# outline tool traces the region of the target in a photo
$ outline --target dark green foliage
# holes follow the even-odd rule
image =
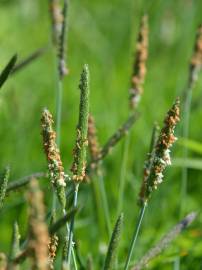
[[[17,55],[14,55],[10,60],[6,66],[3,70],[0,75],[0,88],[1,88],[7,79],[8,77],[11,73],[17,60]]]

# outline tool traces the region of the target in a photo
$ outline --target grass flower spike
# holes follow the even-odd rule
[[[65,189],[66,184],[65,181],[65,177],[64,170],[61,159],[59,150],[56,144],[56,134],[52,127],[53,123],[53,119],[51,114],[50,113],[47,109],[44,109],[41,120],[42,128],[42,132],[44,149],[47,159],[48,163],[48,167],[51,181],[53,185],[56,189],[59,200],[64,209],[66,204]]]
[[[64,4],[62,12],[62,16],[63,18],[61,32],[59,38],[58,54],[59,66],[58,66],[60,78],[61,79],[66,75],[68,74],[68,70],[66,64],[66,50],[65,52],[66,44],[66,37],[67,19],[67,14],[68,4],[68,0],[64,0]]]
[[[73,152],[74,154],[74,158],[71,170],[73,174],[74,190],[73,207],[77,207],[78,194],[79,184],[83,181],[85,177],[86,165],[86,148],[88,144],[88,138],[87,140],[88,132],[88,128],[89,106],[89,72],[88,65],[84,65],[81,75],[79,87],[80,91],[80,99],[79,114],[79,118],[77,127],[77,131],[76,144]],[[69,268],[70,268],[71,262],[70,262],[73,243],[74,218],[73,214],[70,224],[70,229],[69,236],[67,240],[67,250],[65,247],[66,252],[64,252],[64,257],[66,261]]]
[[[88,140],[89,150],[92,162],[93,161],[94,161],[98,158],[100,151],[100,147],[98,142],[97,133],[95,125],[95,123],[94,119],[92,115],[89,115],[88,120]]]
[[[10,173],[10,170],[8,166],[3,173],[0,185],[0,210],[3,206],[3,204],[6,194],[6,193],[8,182],[9,177]]]
[[[60,6],[59,0],[49,0],[50,10],[51,19],[52,25],[52,36],[53,42],[56,46],[57,45],[60,34],[62,27],[63,18],[62,13]]]
[[[132,238],[124,269],[124,270],[128,270],[132,255],[136,242],[140,229],[144,215],[147,204],[153,190],[157,189],[158,185],[162,182],[163,177],[163,173],[166,167],[171,164],[170,155],[170,149],[172,145],[177,139],[174,135],[174,130],[176,125],[179,121],[179,99],[177,99],[171,109],[168,111],[164,121],[164,125],[160,132],[158,139],[156,141],[156,133],[155,128],[153,133],[150,152],[149,157],[146,163],[146,175],[144,175],[141,190],[139,196],[139,200],[142,205],[134,232]],[[154,145],[155,141],[156,143],[153,151],[152,149]]]
[[[147,177],[146,181],[146,185],[145,194],[143,195],[144,199],[143,199],[146,203],[154,189],[157,189],[158,185],[163,181],[163,173],[166,167],[170,165],[171,165],[170,153],[170,149],[173,144],[176,140],[177,139],[174,135],[174,130],[176,125],[179,121],[180,120],[179,115],[180,111],[179,107],[180,103],[178,98],[172,107],[168,112],[166,117],[164,121],[164,126],[161,130],[160,134],[155,147],[153,161],[150,168],[148,177]]]
[[[118,246],[119,243],[123,220],[123,214],[121,214],[118,218],[115,225],[110,241],[108,248],[107,254],[106,256],[104,265],[103,270],[107,270],[114,269],[114,266],[116,258]]]
[[[196,33],[196,38],[194,50],[191,60],[190,64],[189,81],[189,89],[192,89],[195,82],[198,78],[198,74],[201,68],[202,64],[202,26],[201,24],[198,28],[197,35]]]
[[[73,180],[77,181],[81,181],[83,180],[85,176],[86,162],[86,148],[88,144],[87,135],[88,137],[88,125],[89,103],[89,73],[88,66],[84,65],[79,86],[81,92],[80,95],[79,119],[77,129],[77,135],[76,144],[74,150],[74,159],[73,164],[71,169],[73,173]]]
[[[143,91],[142,86],[144,82],[144,80],[146,72],[146,62],[148,55],[148,18],[145,14],[142,19],[142,20],[138,37],[136,51],[136,58],[134,63],[131,84],[130,94],[129,99],[131,109],[135,109],[140,100]]]
[[[152,133],[152,135],[150,147],[149,153],[147,154],[147,158],[144,165],[143,176],[143,178],[141,188],[139,193],[138,204],[142,205],[143,202],[144,204],[144,199],[147,183],[147,179],[150,173],[151,166],[153,161],[155,146],[158,139],[159,127],[155,122],[155,124]]]
[[[45,223],[45,211],[43,201],[43,194],[40,190],[38,184],[38,183],[34,178],[30,183],[29,191],[27,197],[27,201],[29,205],[29,236],[28,247],[29,253],[32,259],[33,268],[31,269],[42,270],[47,270],[49,269],[48,264],[49,260],[48,255],[48,246],[49,240],[48,231],[47,227]]]

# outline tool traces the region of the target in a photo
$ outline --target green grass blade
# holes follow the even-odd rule
[[[10,60],[6,66],[3,70],[0,75],[0,88],[2,87],[5,82],[12,71],[17,60],[17,55],[14,55]]]

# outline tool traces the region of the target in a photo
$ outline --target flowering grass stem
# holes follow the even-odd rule
[[[124,270],[127,270],[130,264],[130,263],[134,249],[140,229],[144,215],[146,207],[146,203],[145,202],[140,210],[139,216],[137,222],[137,224],[134,231],[131,243],[129,249],[129,250],[126,261],[125,265]]]
[[[111,228],[110,213],[109,208],[108,201],[105,188],[104,183],[104,181],[103,176],[101,171],[98,175],[98,179],[99,187],[100,194],[103,205],[102,204],[103,208],[104,214],[106,225],[107,230],[109,237],[111,234]]]
[[[187,90],[187,94],[184,105],[184,114],[183,112],[184,117],[182,130],[183,138],[188,138],[189,136],[189,131],[190,113],[191,109],[192,93],[192,89]],[[184,213],[185,209],[187,193],[188,172],[188,169],[185,165],[182,169],[182,173],[181,190],[180,210],[180,217],[182,217]],[[188,157],[188,151],[187,147],[184,147],[183,150],[183,157],[185,161],[185,163]]]
[[[71,254],[73,247],[72,249],[73,245],[73,239],[74,223],[74,215],[73,213],[72,218],[70,224],[70,229],[68,242],[67,253],[67,258],[66,258],[68,266],[69,266],[69,270],[70,269],[71,259]],[[80,183],[75,183],[74,189],[74,193],[73,206],[75,209],[77,206],[78,196],[79,184]]]
[[[118,200],[117,213],[120,213],[122,211],[124,198],[124,190],[126,178],[127,168],[128,155],[130,142],[130,134],[128,134],[128,135],[125,139],[123,149],[123,157],[121,167],[120,178],[119,185],[118,196]]]

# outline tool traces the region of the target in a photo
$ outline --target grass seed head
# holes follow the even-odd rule
[[[56,144],[56,134],[52,127],[53,123],[53,118],[50,112],[46,109],[43,110],[41,121],[44,150],[47,158],[50,178],[53,185],[56,189],[57,194],[60,202],[64,209],[66,204],[65,187],[66,186],[65,179],[65,175],[63,165],[61,159],[59,150]]]
[[[87,140],[88,132],[88,127],[89,105],[89,73],[88,66],[86,65],[85,64],[82,72],[79,86],[80,92],[80,102],[79,115],[79,119],[77,127],[77,133],[76,142],[73,153],[74,153],[74,158],[71,170],[73,174],[73,180],[76,181],[83,181],[84,177],[85,177],[86,163],[86,148],[88,144],[88,138]]]
[[[66,75],[67,75],[69,71],[68,70],[66,62],[66,37],[67,19],[68,1],[69,0],[64,0],[64,3],[62,13],[62,25],[59,37],[58,56],[59,64],[58,66],[60,78],[61,79]]]
[[[3,203],[6,195],[6,191],[8,183],[10,172],[10,171],[9,167],[6,167],[3,173],[0,185],[0,210],[3,206]]]
[[[89,150],[91,158],[91,163],[92,169],[96,169],[97,167],[97,163],[92,163],[98,158],[100,151],[100,147],[98,142],[97,133],[96,126],[95,128],[95,123],[94,119],[92,115],[89,115],[88,122],[88,142]]]
[[[133,68],[133,72],[132,76],[130,93],[129,100],[131,109],[135,109],[140,100],[143,90],[142,85],[143,85],[146,73],[146,63],[148,55],[148,19],[147,15],[144,15],[141,24],[136,47],[135,60]]]
[[[0,269],[3,270],[7,270],[8,269],[7,266],[7,258],[5,254],[1,252],[0,253]]]
[[[50,268],[48,264],[49,260],[48,255],[48,245],[49,241],[48,230],[45,221],[45,209],[43,201],[43,194],[39,188],[37,180],[32,179],[29,186],[29,190],[27,196],[27,200],[29,207],[29,222],[28,220],[29,228],[29,236],[28,247],[29,253],[32,258],[33,269],[39,270],[46,270]]]
[[[55,259],[58,246],[58,242],[59,240],[57,235],[55,234],[51,236],[50,237],[48,247],[49,252],[49,256],[50,268],[53,269],[54,269],[54,265],[53,264]]]
[[[59,37],[61,32],[63,19],[62,11],[60,5],[59,0],[49,0],[50,11],[52,26],[52,36],[53,42],[56,46],[58,43]]]
[[[190,88],[192,88],[195,82],[198,78],[198,74],[201,69],[202,63],[202,26],[201,24],[198,28],[196,36],[194,50],[191,60],[190,65],[189,80],[189,84]]]
[[[143,204],[145,199],[145,195],[147,183],[147,179],[150,173],[150,170],[152,165],[154,154],[156,144],[158,137],[159,131],[159,127],[157,123],[155,123],[153,128],[151,140],[149,153],[147,154],[147,158],[144,165],[143,176],[142,184],[140,190],[138,200],[138,204],[141,205]]]
[[[176,125],[179,121],[180,120],[179,115],[180,111],[179,107],[180,103],[178,98],[172,107],[168,112],[164,120],[164,125],[160,132],[160,134],[156,143],[152,160],[148,174],[143,180],[144,180],[144,189],[142,193],[141,194],[141,200],[145,203],[146,203],[150,196],[153,191],[153,190],[157,189],[158,185],[163,182],[163,173],[166,167],[170,165],[171,165],[170,153],[170,149],[173,144],[177,139],[174,135],[174,130]]]

